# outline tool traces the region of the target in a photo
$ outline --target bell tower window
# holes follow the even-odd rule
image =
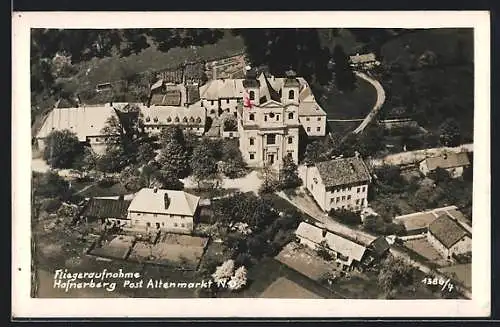
[[[287,97],[291,100],[295,99],[294,98],[295,93],[294,90],[290,90],[289,93],[289,97]]]
[[[255,98],[255,92],[254,91],[250,91],[249,94],[249,96],[250,100],[254,100]]]

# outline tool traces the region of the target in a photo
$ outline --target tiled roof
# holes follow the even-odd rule
[[[361,261],[366,249],[366,247],[344,238],[338,235],[334,234],[330,232],[326,232],[326,237],[323,237],[323,230],[320,228],[305,222],[301,222],[297,229],[295,233],[299,237],[301,237],[318,244],[325,240],[329,248],[336,252],[340,253],[343,255],[358,261]]]
[[[130,211],[177,215],[192,216],[195,214],[200,198],[183,191],[166,190],[162,189],[155,190],[150,188],[143,188],[136,194],[131,203],[128,210]],[[170,200],[167,208],[165,208],[165,194],[167,194]]]
[[[203,126],[205,125],[206,115],[206,109],[201,107],[199,102],[198,102],[187,107],[181,106],[155,106],[147,107],[145,106],[141,107],[141,112],[143,116],[145,126],[167,125],[172,124],[179,124]]]
[[[175,70],[171,70],[163,71],[158,74],[159,78],[163,79],[165,82],[170,83],[182,83],[183,74],[183,70],[181,69],[177,69]]]
[[[109,199],[91,199],[85,207],[81,215],[86,217],[105,218],[116,218],[127,219],[127,210],[131,202],[132,201]]]
[[[447,215],[447,214],[443,214],[440,216],[429,225],[429,232],[447,248],[450,248],[464,237],[470,235],[461,225]]]
[[[376,255],[380,255],[384,254],[388,249],[389,251],[390,246],[385,237],[379,237],[373,241],[370,245],[371,248]]]
[[[170,90],[163,94],[154,94],[151,99],[151,104],[154,105],[178,106],[181,105],[181,91],[177,90]]]
[[[320,162],[316,164],[324,184],[327,188],[341,185],[345,185],[364,182],[368,182],[370,179],[369,173],[364,163],[360,158],[353,157],[351,158],[335,159],[330,161]]]
[[[317,102],[313,100],[314,101],[303,101],[299,103],[299,108],[298,113],[299,111],[299,116],[325,116],[327,115],[325,111],[321,108]]]
[[[429,170],[432,171],[439,167],[445,169],[458,167],[465,166],[469,165],[470,163],[467,152],[461,152],[459,153],[449,153],[436,157],[431,157],[424,160]]]
[[[286,78],[284,84],[284,86],[289,87],[298,87],[300,86],[299,81],[295,78]]]
[[[66,129],[76,134],[80,142],[85,142],[87,136],[95,136],[102,135],[101,130],[105,127],[107,119],[112,116],[117,116],[114,108],[107,105],[102,106],[95,106],[71,108],[58,108],[54,109],[50,112],[36,136],[38,138],[46,138],[52,131],[56,130],[60,131]]]
[[[187,85],[186,87],[187,101],[185,101],[189,104],[195,103],[196,102],[200,100],[200,96],[199,89],[197,85]]]
[[[205,65],[202,63],[196,63],[194,64],[189,64],[185,66],[184,71],[184,76],[186,80],[201,80],[202,77],[205,70]]]
[[[216,79],[208,82],[201,87],[200,88],[200,98],[210,100],[217,100],[221,98],[243,98],[244,90],[243,84],[243,80],[239,79]]]

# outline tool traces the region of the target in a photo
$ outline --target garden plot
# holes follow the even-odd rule
[[[203,238],[186,235],[170,234],[163,234],[156,244],[152,244],[143,242],[137,242],[131,252],[129,259],[135,261],[161,265],[179,267],[183,269],[192,270],[196,269],[203,255],[206,246],[208,242],[208,238]]]
[[[128,256],[132,247],[133,247],[135,241],[135,237],[131,236],[123,235],[118,235],[109,239],[105,237],[101,240],[96,243],[93,249],[89,250],[89,254],[102,257],[117,259],[126,259]]]

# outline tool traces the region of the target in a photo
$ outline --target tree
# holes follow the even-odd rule
[[[97,170],[107,173],[114,173],[119,172],[129,164],[127,157],[124,152],[123,148],[118,145],[108,145],[105,154],[101,155],[98,159],[96,165]]]
[[[445,146],[453,147],[459,145],[461,141],[461,133],[460,128],[456,120],[452,118],[448,118],[441,124],[439,128],[440,134],[440,139],[441,143]]]
[[[383,263],[378,276],[378,281],[380,286],[385,293],[388,294],[402,286],[408,286],[414,284],[416,276],[415,273],[417,269],[404,259],[392,256],[389,256]]]
[[[441,185],[445,184],[445,185],[451,181],[451,177],[449,172],[447,170],[440,167],[437,167],[434,171],[430,172],[429,171],[428,177],[433,180],[437,185]]]
[[[52,168],[71,168],[76,158],[83,153],[83,148],[76,135],[68,130],[64,130],[60,131],[53,131],[46,137],[46,146],[44,150],[43,157]]]
[[[84,147],[84,152],[82,158],[82,163],[81,168],[86,171],[88,171],[93,170],[97,168],[98,156],[88,147]]]
[[[120,182],[124,187],[125,188],[130,191],[135,192],[146,186],[143,179],[141,179],[140,173],[138,169],[136,168],[131,167],[127,167],[121,171],[119,181],[120,179]]]
[[[162,167],[162,170],[167,172],[173,176],[177,178],[183,178],[187,176],[189,172],[189,157],[186,149],[183,144],[179,142],[174,138],[163,147],[160,151],[160,156],[158,161]]]
[[[156,154],[153,147],[150,143],[143,143],[139,145],[137,152],[137,162],[142,164],[146,164],[156,156]]]
[[[242,266],[237,269],[236,270],[234,275],[231,279],[229,283],[229,288],[232,290],[239,290],[244,287],[247,283],[247,272],[246,267]]]
[[[209,140],[204,140],[193,150],[193,154],[190,163],[193,176],[198,182],[198,187],[201,187],[200,183],[203,181],[213,180],[218,177],[217,167],[217,163],[211,148]]]
[[[212,279],[213,278],[215,283],[223,282],[227,281],[233,276],[234,270],[234,261],[231,259],[225,261],[222,265],[217,267],[215,271],[212,275]]]
[[[47,197],[53,198],[56,197],[63,198],[68,194],[69,190],[69,183],[60,176],[58,174],[51,171],[42,174],[36,173],[32,173],[32,187],[36,196]]]
[[[259,194],[273,193],[277,190],[279,182],[276,176],[276,172],[272,166],[271,166],[267,163],[265,163],[262,169],[262,178],[263,182],[259,188]]]
[[[361,224],[361,220],[360,215],[354,212],[349,210],[343,209],[335,210],[337,209],[331,209],[329,213],[330,216],[339,221],[345,224],[350,225],[357,225]]]
[[[317,244],[315,250],[315,251],[318,257],[319,257],[326,261],[330,261],[334,260],[334,257],[330,251],[328,251],[329,247],[327,242],[324,240]]]
[[[156,187],[161,189],[178,190],[184,190],[184,184],[177,178],[170,173],[162,170],[158,170],[153,173],[151,177],[150,182],[148,187]]]
[[[283,164],[280,170],[279,179],[281,188],[286,189],[295,188],[301,185],[302,182],[298,175],[298,168],[293,159],[290,153],[283,158]]]
[[[337,88],[342,91],[350,91],[356,88],[356,79],[350,65],[348,56],[345,54],[344,50],[341,45],[337,44],[334,48],[333,53],[333,58],[335,65],[334,69],[335,75],[335,80]]]

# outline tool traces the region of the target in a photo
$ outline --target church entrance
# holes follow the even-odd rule
[[[273,165],[275,161],[275,155],[273,154],[268,154],[268,163],[271,165]]]

